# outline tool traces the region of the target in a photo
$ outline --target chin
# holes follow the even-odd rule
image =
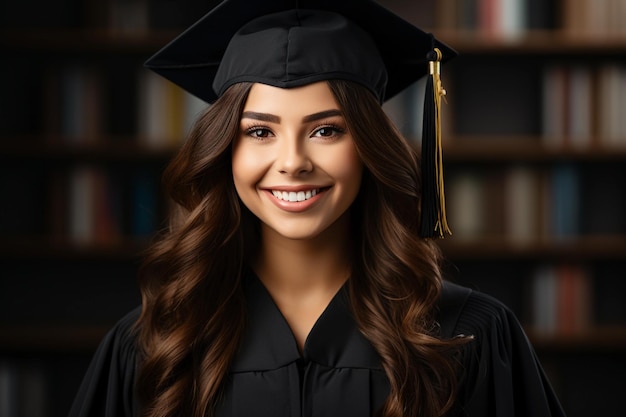
[[[298,230],[279,228],[281,229],[276,229],[272,228],[273,233],[282,238],[292,240],[311,240],[319,237],[320,233],[319,231],[302,230],[301,228],[297,229]]]

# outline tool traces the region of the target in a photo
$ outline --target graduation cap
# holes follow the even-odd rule
[[[389,99],[428,73],[422,146],[423,193],[421,234],[425,237],[442,236],[449,231],[445,220],[439,112],[440,97],[445,93],[439,82],[439,64],[455,56],[454,50],[372,0],[225,0],[146,61],[146,66],[206,102],[212,103],[231,85],[241,82],[257,82],[283,88],[291,88],[329,79],[342,79],[357,82],[369,89],[381,103]]]

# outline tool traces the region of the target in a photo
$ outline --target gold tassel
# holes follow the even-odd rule
[[[435,229],[441,238],[446,234],[451,235],[452,233],[447,222],[444,181],[443,166],[442,134],[441,129],[441,104],[442,98],[445,99],[446,91],[443,87],[441,80],[441,65],[442,53],[438,48],[434,48],[437,57],[437,61],[430,61],[430,73],[433,77],[435,106],[436,153],[436,176],[438,184],[437,188],[439,201],[438,220]]]
[[[430,78],[427,83],[424,112],[424,126],[422,138],[422,171],[423,185],[422,220],[421,233],[423,237],[438,237],[442,238],[447,234],[452,234],[448,225],[446,215],[443,168],[441,121],[441,101],[445,96],[446,92],[442,85],[440,73],[442,54],[438,48],[434,48],[433,52],[429,54],[429,62]]]

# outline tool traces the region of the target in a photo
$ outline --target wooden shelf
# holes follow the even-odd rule
[[[0,325],[0,351],[13,351],[26,352],[30,351],[65,352],[91,351],[95,349],[112,326],[112,324],[88,325],[45,325],[41,324],[31,325]],[[626,326],[601,326],[579,333],[568,335],[542,333],[530,328],[525,329],[535,349],[542,351],[550,350],[565,351],[621,351],[626,350]]]
[[[503,237],[484,237],[473,239],[455,239],[454,236],[438,241],[445,257],[454,260],[474,260],[481,261],[487,259],[559,259],[592,260],[603,259],[626,260],[626,236],[583,236],[565,240],[546,241],[542,240],[525,243],[516,243],[508,240]]]
[[[540,137],[519,137],[515,136],[505,137],[475,137],[465,136],[450,138],[443,144],[444,162],[513,162],[517,161],[530,162],[576,161],[589,162],[626,161],[626,147],[606,147],[594,144],[587,147],[553,147],[543,144]]]
[[[119,261],[138,261],[149,245],[149,238],[135,238],[129,237],[122,240],[106,243],[88,243],[84,244],[74,243],[62,238],[42,237],[22,237],[18,239],[1,238],[0,243],[0,259],[23,260],[48,260],[67,261],[86,260]]]
[[[0,351],[11,352],[44,352],[48,353],[55,352],[91,352],[96,348],[113,324],[107,325],[47,325],[39,324],[22,326],[14,324],[10,325],[0,325]]]
[[[626,51],[626,35],[617,36],[592,36],[588,34],[582,35],[560,30],[532,30],[515,37],[503,37],[479,31],[447,30],[438,30],[433,31],[441,40],[450,45],[462,55],[541,55],[557,56],[576,55],[623,55]]]
[[[120,138],[116,137],[90,144],[65,145],[60,142],[38,140],[37,138],[5,138],[0,141],[0,158],[7,158],[25,160],[52,160],[66,161],[70,160],[93,161],[146,161],[165,162],[173,155],[176,149],[168,146],[158,147],[150,147],[137,143],[137,139],[129,138]]]
[[[506,259],[514,260],[531,259],[559,259],[594,260],[626,260],[626,236],[610,236],[580,237],[569,240],[557,241],[539,241],[524,243],[511,242],[502,237],[485,237],[473,239],[462,239],[451,236],[437,242],[446,258],[453,260],[465,260]],[[104,244],[83,244],[73,243],[68,240],[34,236],[15,239],[4,238],[0,240],[0,259],[48,259],[69,260],[84,259],[137,260],[149,245],[149,238],[126,238],[122,240]]]
[[[447,43],[462,54],[525,55],[531,54],[546,55],[617,55],[626,53],[626,35],[600,36],[583,35],[560,30],[532,30],[515,37],[503,37],[479,31],[432,29],[438,38]],[[82,29],[68,30],[52,30],[31,31],[23,30],[8,30],[0,31],[0,48],[14,50],[46,50],[97,53],[104,52],[153,53],[175,38],[179,32],[175,30],[149,30],[125,31]]]
[[[550,334],[530,328],[525,329],[529,338],[536,349],[541,351],[552,350],[563,352],[564,351],[626,351],[626,325],[622,326],[598,326],[581,332],[570,334]]]
[[[174,31],[125,31],[75,29],[77,30],[9,30],[0,32],[0,48],[8,50],[21,51],[50,51],[95,54],[106,52],[110,53],[151,54],[160,49],[178,34]]]

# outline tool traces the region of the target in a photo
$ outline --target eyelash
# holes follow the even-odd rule
[[[323,137],[333,137],[339,135],[341,135],[345,133],[345,129],[339,126],[332,124],[324,124],[317,127],[313,130],[313,135],[314,135],[323,129],[329,129],[333,131],[333,133],[329,136],[320,136]]]
[[[272,134],[272,130],[264,126],[253,125],[243,129],[246,135],[256,139],[264,139]],[[316,127],[312,130],[311,137],[315,137],[320,130],[325,129],[331,129],[334,133],[330,135],[322,135],[316,137],[333,137],[337,135],[341,135],[345,133],[345,129],[337,125],[333,124],[323,124]],[[264,136],[257,136],[256,134],[261,131],[264,133]]]
[[[253,125],[244,129],[245,134],[255,139],[262,139],[266,137],[268,136],[257,136],[254,134],[262,130],[266,135],[272,131],[266,127]]]

